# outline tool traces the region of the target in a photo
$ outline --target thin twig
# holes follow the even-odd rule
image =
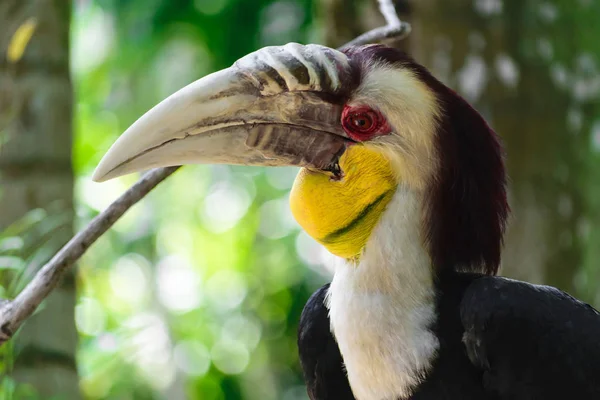
[[[64,274],[85,252],[89,247],[113,225],[127,210],[144,197],[156,186],[176,171],[179,167],[167,167],[153,170],[146,174],[103,212],[94,218],[87,227],[74,236],[55,256],[38,271],[32,280],[14,300],[8,301],[0,299],[0,345],[9,340],[27,318],[31,316],[44,299],[57,287]],[[388,26],[377,28],[359,36],[342,47],[376,42],[387,39],[402,39],[410,33],[410,25],[399,20],[395,12],[393,4],[388,0],[379,0],[380,9],[386,20]]]
[[[393,39],[400,40],[408,36],[411,31],[411,26],[407,23],[403,22],[398,26],[388,26],[376,28],[361,35],[341,47],[344,48],[351,46],[357,46],[366,44],[379,42],[388,39]]]
[[[381,13],[384,17],[388,26],[400,26],[402,23],[399,17],[392,0],[379,0],[379,8]]]
[[[101,236],[131,207],[145,196],[162,181],[176,171],[180,167],[167,167],[153,170],[144,175],[141,179],[115,201],[104,211],[95,217],[86,228],[77,234],[47,263],[38,271],[32,280],[14,300],[4,303],[0,309],[0,345],[9,340],[23,322],[27,319],[59,283],[62,277],[69,267],[73,265],[96,240]]]
[[[383,27],[376,28],[361,35],[344,45],[343,48],[351,46],[357,46],[377,42],[388,39],[400,40],[406,38],[411,32],[411,26],[409,23],[401,21],[397,13],[392,0],[379,0],[379,9],[385,20],[387,25]]]

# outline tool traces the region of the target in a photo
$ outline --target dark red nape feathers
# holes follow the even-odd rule
[[[505,227],[509,211],[506,195],[506,180],[502,147],[499,138],[482,117],[465,99],[433,77],[426,68],[416,63],[410,56],[399,50],[379,45],[344,49],[358,74],[368,68],[369,62],[375,60],[410,69],[436,93],[443,111],[436,138],[440,167],[436,177],[429,187],[425,213],[427,224],[425,234],[434,266],[439,270],[447,269],[494,274],[498,271]]]

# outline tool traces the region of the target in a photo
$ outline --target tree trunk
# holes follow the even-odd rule
[[[581,156],[586,145],[581,137],[569,135],[566,124],[570,101],[569,95],[559,89],[551,77],[550,70],[537,51],[538,40],[542,35],[537,7],[521,0],[487,1],[457,0],[415,0],[415,58],[427,66],[447,84],[456,89],[479,109],[504,140],[507,152],[507,163],[510,180],[509,197],[512,213],[503,256],[503,274],[520,279],[550,284],[575,293],[574,276],[581,263],[583,250],[577,234],[577,224],[584,213],[582,183],[568,177],[579,176],[583,171]],[[556,33],[558,29],[569,30],[569,24],[553,24],[554,36],[571,36],[569,32]]]
[[[72,89],[69,71],[69,37],[71,0],[30,1],[4,0],[0,4],[0,131],[3,140],[0,149],[0,183],[2,190],[0,197],[0,227],[4,228],[21,220],[30,210],[45,209],[46,216],[25,232],[21,256],[28,261],[22,278],[28,280],[39,266],[59,249],[73,234],[73,174],[71,164],[72,118]],[[57,396],[68,399],[80,399],[75,359],[77,335],[74,323],[75,291],[75,279],[72,273],[46,301],[40,311],[26,322],[15,338],[15,358],[12,375],[17,382],[32,385],[43,399]],[[30,18],[34,18],[38,25],[21,60],[15,63],[10,63],[4,55],[17,28]]]

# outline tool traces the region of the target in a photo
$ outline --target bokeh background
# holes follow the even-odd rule
[[[9,344],[0,348],[0,399],[284,399],[307,399],[297,358],[296,330],[300,312],[309,295],[329,279],[326,252],[298,228],[288,209],[288,192],[297,171],[293,168],[270,169],[217,166],[185,166],[125,215],[79,262],[78,267]],[[265,45],[314,42],[336,46],[383,22],[375,0],[1,0],[0,13],[0,297],[13,297],[49,257],[138,178],[134,175],[101,184],[91,182],[93,168],[116,137],[140,115],[168,95],[201,76],[230,65],[238,58]],[[411,21],[414,29],[410,38],[398,44],[474,104],[502,136],[507,146],[512,218],[503,259],[503,275],[555,285],[595,305],[600,303],[600,1],[590,0],[416,0],[394,2],[402,17]],[[13,46],[31,34],[22,54]]]

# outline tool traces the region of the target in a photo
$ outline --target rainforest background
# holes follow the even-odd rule
[[[90,249],[73,272],[11,342],[0,348],[0,399],[113,399],[292,400],[307,399],[297,358],[296,329],[300,313],[310,293],[330,279],[325,252],[299,228],[289,213],[288,193],[297,170],[293,168],[269,169],[221,166],[185,166],[136,206]],[[385,24],[374,0],[4,0],[0,1],[0,297],[11,298],[58,249],[138,178],[132,175],[101,184],[91,182],[91,172],[112,142],[141,114],[179,88],[263,46],[299,42],[338,46],[371,28]],[[503,257],[503,275],[555,285],[598,307],[600,302],[600,2],[592,0],[395,0],[400,16],[413,24],[413,34],[398,44],[476,106],[502,137],[507,148],[512,216]]]

